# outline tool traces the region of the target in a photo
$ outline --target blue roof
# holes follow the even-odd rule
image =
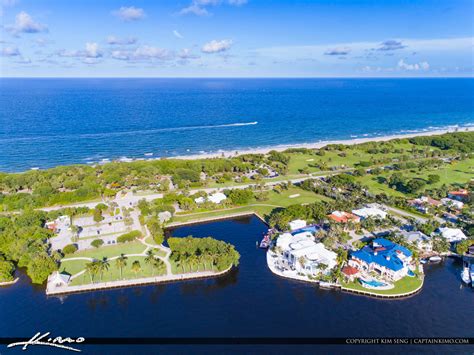
[[[374,263],[378,264],[394,271],[397,271],[403,268],[403,263],[398,256],[400,252],[407,257],[412,256],[411,251],[402,246],[383,238],[377,238],[372,241],[372,245],[368,245],[359,250],[352,253],[353,256],[369,264]],[[379,248],[376,253],[375,249],[376,246]]]

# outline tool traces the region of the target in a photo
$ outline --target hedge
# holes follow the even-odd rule
[[[137,230],[135,230],[128,233],[121,235],[117,238],[117,243],[124,243],[132,241],[142,236],[141,232]]]

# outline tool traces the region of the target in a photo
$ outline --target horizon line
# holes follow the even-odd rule
[[[228,76],[159,76],[100,76],[0,76],[0,80],[5,79],[474,79],[474,76],[395,76],[328,76],[234,76],[236,77]]]

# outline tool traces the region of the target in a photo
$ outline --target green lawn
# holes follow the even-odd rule
[[[147,247],[141,243],[137,241],[131,242],[118,244],[107,246],[103,246],[96,248],[80,251],[73,254],[67,254],[65,258],[82,257],[86,257],[100,259],[104,257],[110,257],[117,256],[121,254],[138,254],[143,252]]]
[[[158,274],[155,269],[153,273],[151,266],[145,263],[145,257],[129,257],[127,260],[127,264],[123,270],[123,279],[132,279],[155,276],[161,275],[166,273],[166,268],[164,267],[164,271]],[[98,274],[95,278],[94,282],[103,282],[121,280],[120,275],[120,269],[115,265],[115,260],[111,260],[110,263],[109,269],[103,273],[102,278]],[[72,286],[86,284],[90,284],[90,276],[87,272],[72,280],[70,284]],[[141,271],[137,273],[134,273],[131,268],[134,261],[139,261],[141,266]],[[64,262],[65,264],[69,262]]]
[[[407,276],[394,283],[395,287],[389,290],[384,290],[368,289],[363,287],[357,280],[353,282],[345,283],[347,282],[341,282],[342,286],[348,288],[360,291],[370,292],[383,295],[389,295],[402,294],[407,293],[416,289],[422,284],[422,280],[417,277],[409,277]]]
[[[247,212],[252,213],[257,213],[264,218],[268,217],[273,209],[281,207],[286,207],[293,204],[305,204],[323,200],[330,201],[330,198],[307,191],[301,189],[297,187],[292,187],[287,190],[277,193],[273,191],[269,191],[269,198],[264,201],[257,201],[253,200],[249,205],[210,211],[203,210],[199,210],[188,213],[178,213],[173,218],[173,222],[177,222],[179,223],[193,221],[199,221],[224,216]],[[300,195],[292,198],[289,197],[293,195]]]
[[[453,164],[444,164],[441,168],[437,169],[433,168],[420,171],[418,169],[414,170],[404,170],[400,172],[408,179],[417,178],[427,179],[429,174],[435,174],[439,176],[440,180],[438,183],[430,185],[425,185],[427,189],[437,188],[445,184],[450,185],[454,185],[458,184],[463,185],[469,182],[474,175],[474,157],[460,162],[456,162]],[[377,176],[366,175],[361,177],[357,177],[357,181],[367,186],[371,192],[376,194],[383,193],[393,196],[406,196],[402,193],[392,189],[387,185],[377,181]],[[388,178],[393,172],[385,172],[378,176]]]
[[[71,275],[73,275],[85,269],[85,265],[90,262],[86,260],[74,260],[70,261],[65,261],[61,262],[59,269],[60,272],[65,272]]]

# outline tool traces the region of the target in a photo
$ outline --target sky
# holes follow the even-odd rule
[[[146,1],[142,0],[99,1],[85,0],[0,0],[0,77],[472,77],[474,64],[474,0],[469,0],[305,0],[175,0]]]

